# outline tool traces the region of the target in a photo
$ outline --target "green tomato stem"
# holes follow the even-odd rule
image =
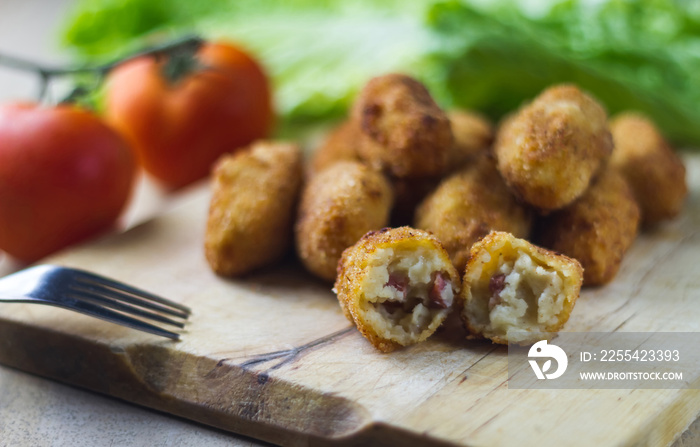
[[[67,67],[51,67],[21,58],[0,53],[0,66],[6,67],[23,71],[35,72],[40,78],[39,100],[42,101],[46,95],[50,81],[55,77],[88,73],[96,74],[100,79],[117,66],[125,62],[139,57],[168,55],[184,51],[195,52],[204,43],[203,39],[197,36],[185,36],[157,45],[136,52],[126,56],[104,64]]]

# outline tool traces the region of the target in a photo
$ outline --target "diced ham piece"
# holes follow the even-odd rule
[[[447,304],[445,302],[443,298],[443,292],[447,286],[451,286],[449,281],[445,279],[446,278],[439,271],[435,276],[432,286],[429,291],[429,308],[438,308],[443,309],[447,308]]]
[[[489,288],[491,295],[488,305],[490,312],[497,305],[501,303],[501,299],[500,295],[501,291],[505,288],[505,274],[499,274],[492,277],[489,282]]]
[[[388,282],[384,285],[390,287],[391,287],[399,291],[402,297],[402,301],[406,299],[408,292],[408,285],[409,281],[408,276],[393,272],[389,276]]]

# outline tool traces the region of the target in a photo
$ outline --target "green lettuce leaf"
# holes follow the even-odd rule
[[[194,31],[208,38],[228,38],[241,43],[260,59],[274,81],[277,105],[285,124],[334,119],[344,114],[359,88],[372,76],[395,70],[413,75],[425,82],[443,106],[477,108],[498,119],[553,83],[572,82],[593,93],[612,113],[629,109],[641,110],[655,120],[669,136],[680,143],[700,146],[700,79],[700,2],[692,0],[481,0],[355,1],[270,0],[81,0],[67,22],[63,40],[82,60],[104,60],[124,54],[149,43]]]
[[[690,9],[681,8],[672,1],[653,0],[648,2],[608,1],[593,7],[579,1],[562,2],[541,16],[527,18],[522,10],[502,9],[480,12],[455,1],[438,4],[430,12],[430,25],[441,32],[443,42],[448,42],[439,53],[442,83],[446,86],[454,105],[479,109],[497,117],[509,112],[553,83],[572,82],[594,94],[613,113],[631,109],[648,114],[670,136],[680,142],[697,145],[700,141],[700,76],[700,22]]]

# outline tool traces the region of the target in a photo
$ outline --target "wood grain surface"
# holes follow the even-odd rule
[[[700,414],[700,390],[508,390],[506,349],[483,342],[466,341],[459,325],[449,325],[427,342],[389,354],[380,354],[356,332],[344,317],[328,285],[309,276],[293,259],[239,281],[218,278],[208,269],[201,250],[209,191],[204,187],[189,193],[173,211],[129,230],[56,256],[50,262],[90,269],[192,306],[194,313],[181,342],[173,342],[55,308],[16,304],[0,306],[0,359],[1,363],[259,439],[284,445],[363,445],[368,442],[407,445],[611,445],[666,445],[673,441]],[[700,266],[697,261],[700,250],[700,156],[688,157],[691,194],[682,218],[639,236],[614,283],[582,293],[566,331],[700,331]]]

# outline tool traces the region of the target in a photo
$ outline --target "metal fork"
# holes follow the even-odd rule
[[[82,270],[52,265],[38,265],[7,276],[0,279],[0,302],[20,302],[46,304],[75,311],[135,329],[178,340],[180,335],[157,326],[151,323],[156,322],[183,328],[191,310],[187,307],[117,281]]]

